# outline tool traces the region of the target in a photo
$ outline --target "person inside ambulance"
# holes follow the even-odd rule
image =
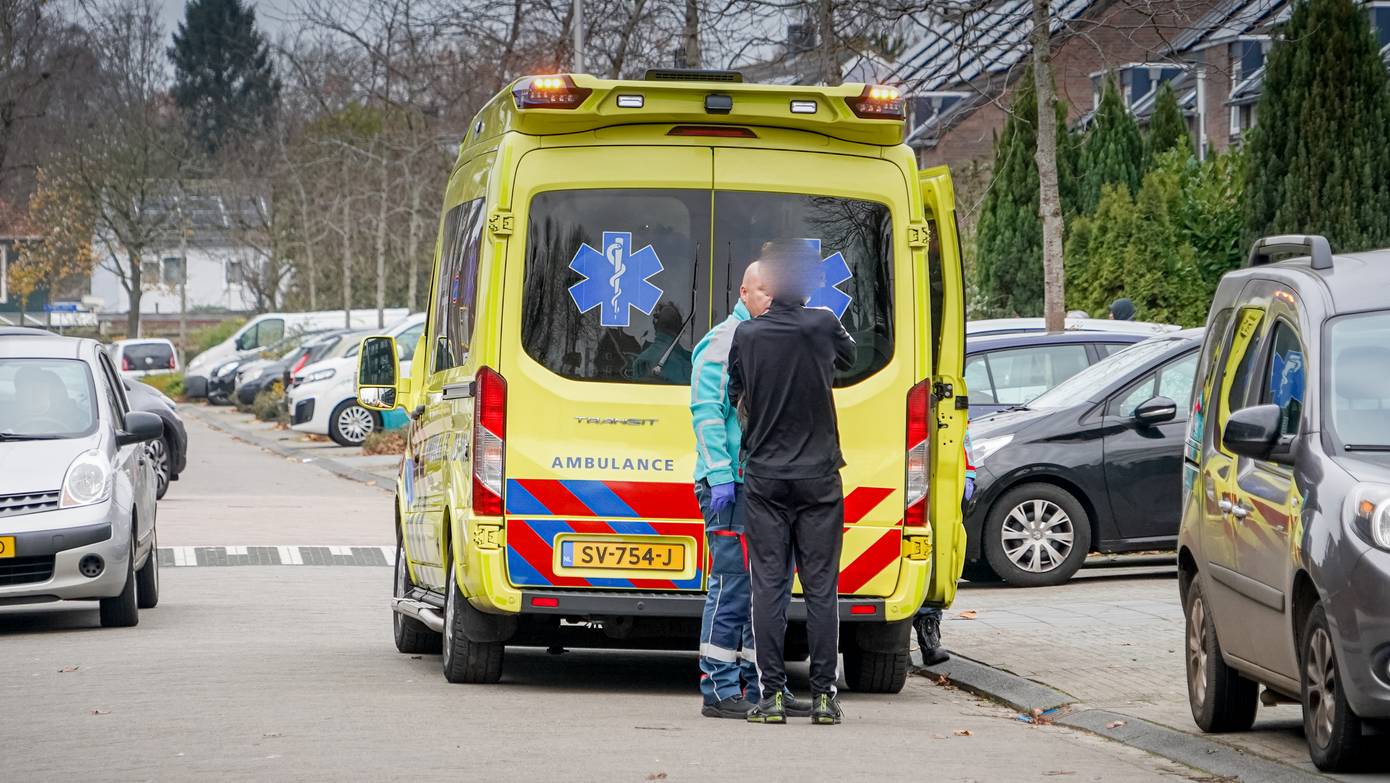
[[[654,338],[634,359],[634,372],[636,378],[658,377],[673,383],[683,383],[691,377],[692,353],[679,344],[679,339],[687,324],[687,320],[682,316],[679,308],[674,302],[667,300],[657,305],[652,314]]]
[[[729,397],[743,418],[744,484],[754,638],[760,700],[748,713],[749,722],[786,723],[784,640],[793,579],[792,562],[802,584],[811,657],[812,723],[839,724],[843,717],[836,696],[838,653],[838,584],[844,520],[843,488],[839,471],[843,466],[832,388],[834,372],[852,367],[856,345],[832,311],[806,307],[821,258],[819,243],[804,239],[772,241],[762,247],[758,265],[773,297],[766,314],[736,326],[729,356]]]
[[[739,300],[730,316],[707,334],[694,348],[691,407],[696,446],[695,492],[703,513],[710,560],[707,595],[701,626],[700,651],[702,714],[708,717],[745,719],[752,706],[744,692],[756,692],[757,682],[750,614],[750,583],[746,561],[743,477],[739,458],[742,437],[740,424],[728,394],[727,360],[736,326],[765,312],[771,301],[756,261],[745,270]],[[810,705],[797,702],[787,693],[788,710],[809,717]]]

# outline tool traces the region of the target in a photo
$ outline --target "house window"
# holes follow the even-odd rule
[[[165,286],[177,286],[185,282],[185,268],[184,259],[180,257],[167,257],[162,259],[162,281]]]
[[[226,261],[225,274],[227,285],[241,285],[244,281],[243,265],[241,261],[233,260]]]
[[[157,260],[143,260],[140,265],[140,278],[143,287],[150,287],[160,284],[160,262]]]
[[[1231,76],[1231,83],[1232,89],[1262,67],[1264,62],[1264,42],[1257,40],[1243,40],[1230,44]]]
[[[1371,24],[1375,32],[1379,46],[1383,48],[1390,44],[1390,4],[1385,5],[1375,4],[1369,10]]]

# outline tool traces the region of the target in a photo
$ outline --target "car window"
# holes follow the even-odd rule
[[[0,432],[22,435],[67,438],[81,437],[94,431],[98,420],[95,387],[89,366],[84,362],[71,359],[0,358]]]
[[[1305,393],[1306,363],[1304,352],[1295,329],[1285,321],[1279,320],[1274,323],[1272,338],[1272,348],[1259,398],[1260,404],[1275,404],[1281,409],[1280,426],[1281,436],[1288,437],[1298,434]]]
[[[1155,396],[1155,390],[1158,376],[1157,373],[1148,376],[1117,398],[1112,409],[1113,414],[1120,417],[1131,417],[1138,406]]]
[[[844,387],[869,377],[889,363],[894,351],[892,294],[893,290],[892,223],[889,207],[876,202],[826,196],[784,193],[719,191],[714,194],[713,263],[728,270],[729,290],[715,294],[713,313],[715,323],[726,317],[738,295],[738,284],[747,265],[757,257],[764,242],[785,239],[808,239],[820,245],[822,284],[810,297],[809,305],[830,308],[856,343],[854,363],[846,370],[835,372],[834,385]]]
[[[1098,352],[1100,358],[1105,358],[1131,345],[1133,343],[1095,343],[1094,345]]]
[[[139,343],[122,345],[120,352],[120,371],[131,371],[170,370],[175,366],[173,349],[171,345],[163,343]]]
[[[1194,352],[1166,366],[1160,373],[1156,395],[1174,400],[1178,404],[1179,418],[1186,418],[1186,413],[1189,409],[1198,360],[1198,353]]]
[[[1344,448],[1390,449],[1390,383],[1385,382],[1385,374],[1390,365],[1390,310],[1342,317],[1334,320],[1329,330],[1330,364],[1329,370],[1330,394],[1326,395],[1325,409],[1330,407],[1330,419],[1335,436]]]
[[[1090,364],[1083,344],[1033,346],[993,351],[986,354],[996,402],[1001,404],[1018,405],[1032,400],[1061,382],[1084,370]]]
[[[1102,360],[1069,378],[1033,400],[1026,402],[1029,408],[1043,410],[1066,408],[1083,401],[1098,399],[1107,388],[1122,381],[1174,347],[1176,338],[1151,338],[1128,347],[1112,356]]]
[[[1244,347],[1244,352],[1232,374],[1225,402],[1227,411],[1232,412],[1246,407],[1252,379],[1256,375],[1255,371],[1258,340],[1252,336]],[[1257,335],[1258,331],[1251,333]],[[1253,327],[1258,330],[1258,326]]]
[[[285,334],[285,323],[282,319],[275,318],[262,321],[258,324],[256,341],[251,347],[258,347],[271,345],[283,339]]]
[[[462,364],[468,355],[475,320],[478,271],[484,219],[484,199],[480,198],[456,206],[445,216],[439,268],[439,278],[436,285],[434,318],[435,350],[434,371],[439,372]],[[414,340],[409,351],[414,351]]]
[[[989,378],[987,360],[985,354],[978,354],[967,357],[963,371],[969,397],[972,403],[992,404],[996,403],[993,388]]]
[[[529,208],[521,315],[521,343],[528,356],[561,377],[584,381],[681,385],[690,383],[691,353],[697,340],[710,329],[708,302],[695,301],[699,281],[709,277],[710,191],[695,189],[589,189],[544,192],[535,196]]]
[[[409,327],[396,337],[397,347],[400,362],[407,362],[411,361],[419,339],[424,327],[423,323]]]

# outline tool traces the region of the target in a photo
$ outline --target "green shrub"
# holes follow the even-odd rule
[[[258,420],[271,422],[288,423],[288,416],[285,403],[285,396],[282,384],[277,381],[269,388],[259,393],[251,406],[252,412]]]
[[[157,389],[166,395],[176,400],[181,400],[185,394],[183,373],[165,373],[156,375],[148,375],[138,380]]]
[[[188,344],[184,346],[186,358],[190,360],[194,357],[231,337],[245,322],[245,318],[236,317],[226,319],[218,323],[195,330],[189,335]]]

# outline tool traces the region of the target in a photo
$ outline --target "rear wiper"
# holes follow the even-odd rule
[[[1390,444],[1349,444],[1344,447],[1345,451],[1351,452],[1355,451],[1370,452],[1390,452]]]
[[[51,440],[60,439],[62,436],[50,434],[23,434],[10,431],[0,431],[0,442],[15,441],[46,440]]]

